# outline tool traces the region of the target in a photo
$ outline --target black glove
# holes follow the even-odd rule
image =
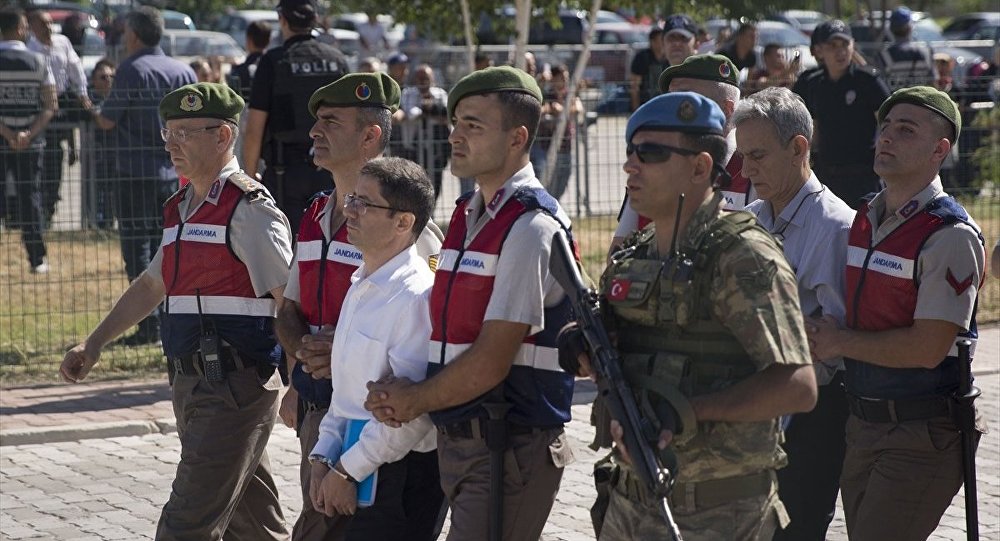
[[[559,354],[559,365],[566,372],[573,375],[579,375],[581,367],[578,360],[579,354],[588,352],[582,331],[578,326],[576,322],[570,322],[561,329],[557,337],[557,346]]]

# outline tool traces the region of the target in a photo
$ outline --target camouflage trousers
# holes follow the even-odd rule
[[[771,477],[769,490],[765,483],[759,495],[734,500],[711,506],[688,505],[677,492],[670,496],[671,509],[685,541],[770,541],[775,531],[786,526],[790,520],[777,494],[777,485],[773,472],[765,472]],[[612,483],[608,507],[598,541],[638,541],[667,539],[667,529],[651,495],[644,487],[637,483],[634,475],[626,468],[618,466],[619,470],[615,475],[616,481]]]

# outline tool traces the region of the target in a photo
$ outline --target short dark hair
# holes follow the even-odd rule
[[[159,10],[149,6],[142,6],[128,13],[126,17],[126,24],[133,32],[142,43],[150,47],[158,46],[163,35],[164,23],[162,15]]]
[[[502,128],[507,131],[523,125],[528,130],[528,138],[524,151],[528,152],[533,144],[537,131],[541,115],[541,103],[534,97],[523,92],[504,91],[495,93],[501,106],[503,115]]]
[[[270,24],[263,20],[259,20],[250,23],[247,27],[246,32],[247,41],[251,43],[255,46],[262,49],[267,47],[269,45],[271,37],[271,29]]]
[[[663,28],[657,26],[653,26],[649,32],[648,36],[650,40],[656,39],[658,37],[663,34],[664,31]]]
[[[764,48],[761,55],[765,56],[773,52],[779,51],[782,47],[776,43],[768,43]]]
[[[728,147],[725,137],[714,134],[694,134],[681,132],[681,140],[685,147],[700,152],[705,152],[709,154],[713,161],[716,171],[727,166],[724,162],[727,153]]]
[[[379,192],[386,200],[389,206],[404,212],[412,212],[416,217],[411,231],[416,239],[428,222],[434,206],[434,187],[424,168],[409,160],[396,157],[383,157],[370,160],[360,169],[360,174],[374,178],[379,183]]]
[[[356,127],[359,131],[370,125],[378,125],[381,129],[381,137],[379,141],[379,152],[384,151],[391,137],[392,125],[392,114],[388,109],[378,106],[362,106],[357,108]]]
[[[96,71],[102,67],[106,67],[112,70],[116,70],[116,66],[109,58],[102,58],[97,61],[94,67],[93,71],[97,72]]]
[[[743,35],[744,33],[757,30],[756,24],[747,22],[748,23],[742,23],[738,28],[735,34],[737,36]]]
[[[569,74],[569,70],[567,64],[558,64],[550,68],[550,73],[552,77],[559,76],[564,76],[568,78]]]
[[[10,7],[6,7],[0,10],[0,32],[5,37],[11,36],[17,30],[21,20],[24,18],[24,11],[18,8]]]

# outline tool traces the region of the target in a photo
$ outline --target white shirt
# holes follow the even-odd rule
[[[366,383],[391,374],[417,381],[425,379],[431,330],[429,295],[435,276],[413,245],[391,259],[369,276],[363,263],[352,276],[352,285],[346,295],[335,333],[331,354],[331,380],[334,388],[330,408],[321,422],[318,441],[310,454],[323,456],[332,461],[339,459],[346,472],[356,479],[364,479],[384,464],[398,461],[411,451],[427,452],[436,448],[436,434],[429,416],[425,414],[395,429],[373,420],[366,424],[357,443],[342,455],[343,436],[349,419],[373,419],[363,405],[367,394]]]
[[[423,98],[420,90],[416,87],[408,87],[402,90],[400,101],[400,109],[404,112],[405,118],[401,124],[402,132],[402,140],[405,147],[412,147],[417,143],[420,130],[423,125],[423,110],[422,106]],[[431,117],[430,121],[426,123],[426,129],[422,135],[422,139],[428,143],[434,143],[433,126],[437,124],[446,125],[448,121],[442,117]],[[447,108],[448,98],[447,91],[439,87],[432,86],[429,90],[435,105]]]
[[[776,219],[770,202],[762,200],[753,201],[745,209],[754,213],[762,226],[782,241],[784,252],[796,275],[800,304],[804,317],[830,315],[843,325],[846,312],[844,292],[848,237],[856,212],[821,183],[814,172]],[[828,384],[838,369],[843,369],[843,360],[839,358],[822,363],[814,363],[818,384]]]
[[[17,40],[2,40],[0,43],[0,51],[5,50],[28,50],[24,42]],[[53,77],[51,68],[48,68],[44,77],[43,86],[55,86],[55,81]]]
[[[29,50],[42,54],[46,59],[50,71],[54,77],[57,93],[62,94],[70,88],[74,89],[79,96],[87,96],[87,84],[81,60],[73,48],[71,43],[67,37],[61,34],[51,34],[52,46],[45,45],[33,36],[29,40],[27,46]]]

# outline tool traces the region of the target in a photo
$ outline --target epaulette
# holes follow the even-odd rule
[[[265,187],[260,183],[248,175],[241,171],[237,171],[228,177],[228,181],[244,192],[248,202],[253,202],[271,199]]]
[[[187,190],[190,184],[186,184],[183,186],[166,199],[163,204],[164,208],[168,206],[173,200],[179,197],[183,197]]]

